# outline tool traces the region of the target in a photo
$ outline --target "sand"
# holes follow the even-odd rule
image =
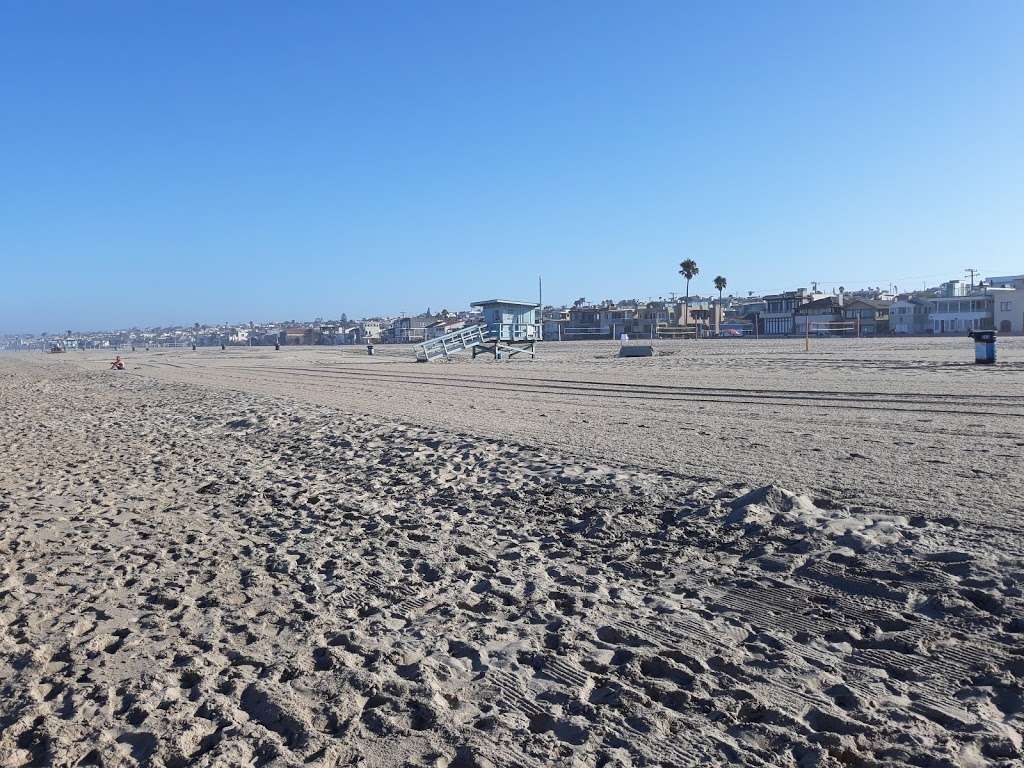
[[[974,366],[971,340],[958,338],[814,340],[809,355],[801,338],[772,341],[658,342],[656,358],[618,359],[618,343],[542,344],[540,359],[503,362],[463,356],[450,363],[416,364],[411,347],[378,345],[372,358],[361,348],[236,349],[172,350],[131,355],[132,370],[155,378],[280,396],[299,401],[545,447],[621,466],[662,469],[693,477],[828,491],[852,503],[926,515],[939,506],[986,524],[1024,506],[1019,477],[1024,461],[1024,337],[1000,338],[998,367]],[[82,365],[105,369],[109,356],[93,355]]]
[[[166,350],[128,354],[126,372],[107,371],[100,355],[0,357],[0,765],[293,766],[1018,765],[1022,758],[1024,647],[1021,457],[1024,446],[1024,345],[1000,342],[1004,363],[993,370],[969,365],[970,346],[959,339],[820,343],[808,357],[786,342],[663,345],[659,357],[619,361],[610,344],[545,345],[542,360],[415,365],[394,348],[370,359],[354,350]]]

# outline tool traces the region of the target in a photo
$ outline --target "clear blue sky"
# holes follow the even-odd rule
[[[690,256],[702,267],[692,290],[710,294],[712,277],[723,273],[735,292],[780,290],[817,280],[824,284],[921,286],[977,266],[986,274],[1024,273],[1024,2],[900,2],[799,3],[413,2],[42,2],[0,1],[0,331],[27,331],[408,312],[459,306],[496,293],[531,298],[543,273],[546,301],[658,296],[681,288],[676,264]]]

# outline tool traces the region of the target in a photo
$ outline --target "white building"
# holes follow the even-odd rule
[[[383,330],[386,325],[390,325],[387,321],[377,318],[362,320],[359,325],[361,332],[361,336],[363,340],[378,340],[382,337]]]
[[[1005,334],[1024,334],[1024,275],[1005,278],[992,278],[988,281],[995,287],[989,289],[993,296],[994,305],[993,314],[993,320],[994,328],[999,332]]]
[[[984,290],[967,295],[934,297],[929,299],[929,314],[932,332],[937,335],[946,334],[965,334],[971,330],[991,329],[993,325],[993,295]]]

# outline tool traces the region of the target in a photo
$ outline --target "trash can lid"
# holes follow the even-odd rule
[[[972,330],[967,334],[977,342],[994,342],[996,338],[996,332],[993,328],[989,330]]]

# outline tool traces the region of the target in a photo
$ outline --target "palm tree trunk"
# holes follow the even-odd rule
[[[686,281],[686,286],[684,304],[684,315],[681,324],[684,328],[688,326],[689,317],[688,304],[688,296],[689,278]]]
[[[716,335],[720,335],[720,318],[722,311],[722,289],[719,289],[720,297],[719,301],[718,306],[715,313],[715,325]]]

